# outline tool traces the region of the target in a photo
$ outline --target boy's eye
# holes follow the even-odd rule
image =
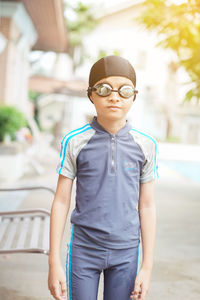
[[[133,95],[134,93],[134,88],[133,87],[128,85],[125,85],[121,87],[120,90],[120,94],[124,97],[129,97]]]
[[[100,84],[96,86],[95,85],[96,91],[99,95],[107,95],[111,92],[112,88],[110,85],[106,84]]]

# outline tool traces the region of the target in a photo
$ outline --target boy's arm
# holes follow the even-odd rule
[[[156,209],[154,193],[154,188],[155,180],[151,180],[151,181],[144,183],[140,183],[139,202],[138,209],[140,220],[141,229],[142,245],[143,253],[142,266],[140,267],[147,269],[151,271],[153,266],[153,261],[154,247],[156,231]]]
[[[71,194],[73,182],[73,179],[71,179],[62,175],[59,175],[58,180],[56,192],[53,202],[51,210],[50,225],[50,244],[49,261],[49,265],[54,265],[52,264],[60,263],[60,251],[61,243],[65,226],[68,213],[70,206],[71,198]]]

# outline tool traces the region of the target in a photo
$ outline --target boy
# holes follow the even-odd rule
[[[77,300],[97,300],[99,278],[102,270],[104,274],[104,300],[114,300],[145,299],[150,284],[150,280],[153,263],[153,255],[156,226],[156,210],[154,198],[154,182],[157,172],[157,143],[152,137],[133,128],[126,118],[127,114],[136,98],[136,76],[134,68],[126,59],[118,56],[106,56],[96,62],[91,68],[89,78],[88,97],[95,107],[97,114],[91,122],[68,133],[63,139],[61,145],[60,162],[57,169],[59,175],[56,193],[52,206],[50,232],[49,277],[48,282],[50,291],[55,299],[63,299],[67,292],[68,299]],[[71,215],[71,236],[68,244],[66,264],[66,277],[61,265],[59,254],[63,232],[70,205],[72,184],[77,175],[76,198],[76,206]],[[139,273],[138,269],[140,234],[140,227],[142,236],[143,256],[142,264]]]

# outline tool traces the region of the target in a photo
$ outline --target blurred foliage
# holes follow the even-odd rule
[[[180,143],[181,141],[180,137],[176,136],[170,136],[172,135],[168,136],[167,136],[164,141],[165,142],[176,143]]]
[[[19,129],[23,127],[27,127],[27,122],[25,117],[23,113],[21,112],[16,108],[12,106],[2,105],[0,105],[0,142],[4,141],[5,136],[8,135],[10,136],[11,140],[15,140],[15,134]]]
[[[71,11],[75,17],[74,20],[70,20],[70,18],[66,17],[66,22],[69,38],[69,45],[68,52],[73,62],[73,70],[75,71],[76,68],[83,63],[85,57],[89,57],[83,45],[83,40],[84,36],[91,32],[97,26],[98,22],[94,17],[93,9],[93,5],[89,4],[84,4],[80,2],[70,4],[68,0],[66,3],[65,1],[66,16],[68,11],[70,12]],[[77,59],[76,51],[78,50],[80,55],[79,54]]]
[[[40,95],[41,97],[42,93],[36,91],[30,90],[29,91],[29,99],[33,102],[34,108],[34,119],[36,122],[41,132],[42,130],[42,129],[39,119],[39,114],[38,99]]]
[[[120,56],[121,54],[122,53],[118,50],[113,50],[113,52],[111,54],[107,52],[104,50],[100,50],[99,52],[96,60],[102,59],[101,58],[106,56],[109,55],[113,55]]]
[[[37,101],[38,97],[43,94],[36,91],[30,90],[29,91],[29,99],[34,102]]]
[[[171,49],[177,54],[178,65],[184,67],[191,80],[186,84],[190,84],[190,88],[186,94],[184,101],[190,101],[192,98],[199,102],[200,96],[200,0],[188,0],[187,3],[178,4],[171,4],[171,1],[153,0],[147,0],[142,5],[143,10],[141,14],[136,20],[140,23],[144,24],[147,29],[155,31],[158,33],[161,39],[156,45]]]

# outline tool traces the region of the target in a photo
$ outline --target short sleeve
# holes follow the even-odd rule
[[[145,157],[145,161],[142,168],[140,178],[140,182],[143,183],[159,178],[158,171],[158,144],[156,140],[154,139],[148,139],[149,141],[148,146],[146,146]]]
[[[70,138],[68,137],[64,137],[61,143],[60,160],[57,166],[56,171],[57,173],[70,178],[73,179],[76,177],[76,171],[77,169],[76,164],[76,160],[74,159],[73,150],[72,146],[70,142]]]

